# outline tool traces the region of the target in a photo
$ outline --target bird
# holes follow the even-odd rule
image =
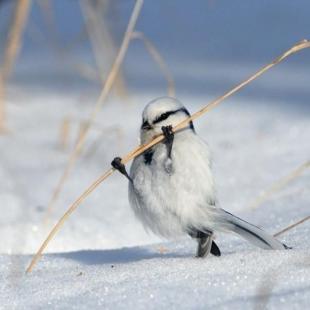
[[[197,134],[192,121],[188,122],[187,126],[173,133],[173,128],[181,122],[190,117],[190,113],[178,99],[170,97],[159,97],[148,103],[142,112],[142,124],[140,130],[140,139],[142,144],[146,144],[159,135],[164,134],[164,140],[134,158],[129,174],[120,157],[115,157],[111,163],[112,167],[127,177],[129,181],[128,194],[130,205],[136,216],[142,223],[146,230],[166,239],[173,239],[177,237],[187,235],[196,240],[198,244],[196,253],[196,257],[207,257],[210,253],[216,256],[221,256],[221,252],[214,240],[216,232],[234,233],[261,248],[279,250],[290,248],[260,228],[222,209],[217,198],[215,184],[212,171],[212,160],[208,144]]]

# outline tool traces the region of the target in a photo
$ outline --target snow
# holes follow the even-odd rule
[[[25,275],[25,268],[52,226],[72,202],[96,178],[110,167],[111,160],[117,155],[123,156],[138,144],[138,132],[143,106],[152,99],[165,94],[165,84],[158,69],[144,53],[136,44],[129,53],[124,68],[130,87],[130,97],[122,100],[112,95],[100,112],[90,133],[83,153],[62,192],[49,221],[43,225],[44,211],[76,139],[80,122],[87,119],[99,92],[98,87],[83,84],[83,80],[64,74],[66,67],[47,65],[40,59],[28,78],[33,59],[28,55],[11,81],[7,94],[8,106],[9,134],[0,137],[0,207],[0,309],[100,309],[156,309],[160,308],[181,309],[246,309],[308,309],[310,302],[310,264],[309,221],[282,235],[278,238],[294,249],[287,251],[263,251],[234,236],[223,234],[215,236],[223,256],[197,260],[194,256],[197,244],[188,238],[167,241],[146,233],[129,208],[127,197],[127,181],[122,175],[114,174],[93,193],[87,199],[70,218],[49,245],[46,252],[31,274]],[[309,214],[310,186],[310,169],[306,170],[301,176],[274,194],[257,209],[249,210],[250,203],[275,182],[308,160],[310,152],[309,51],[305,51],[278,66],[195,122],[197,132],[209,143],[214,159],[214,171],[220,203],[223,208],[274,233]],[[205,14],[213,17],[204,24],[203,10],[190,13],[197,16],[197,21],[185,29],[191,33],[203,24],[208,35],[208,42],[201,41],[198,34],[191,38],[169,25],[172,3],[162,21],[162,27],[168,27],[165,34],[158,34],[159,23],[152,28],[149,22],[152,14],[162,14],[161,7],[146,1],[143,17],[138,25],[160,46],[176,80],[178,98],[193,112],[243,79],[300,39],[296,34],[307,37],[305,29],[310,29],[306,8],[293,10],[289,1],[282,1],[284,7],[275,30],[267,26],[273,22],[272,12],[278,12],[278,5],[263,1],[262,7],[257,3],[243,21],[239,8],[227,2],[209,7]],[[59,129],[62,121],[67,115],[72,119],[69,149],[62,150],[59,143]],[[243,51],[239,43],[250,38],[249,33],[241,34],[242,22],[250,22],[257,12],[260,22],[253,21],[250,28],[258,34],[252,46],[245,45]],[[224,36],[220,19],[213,29],[209,26],[223,16],[229,19],[231,33],[221,39],[215,39],[217,29]],[[101,140],[93,154],[87,151],[97,139]],[[229,9],[239,15],[234,22],[228,15]],[[124,4],[121,14],[127,15],[131,8]],[[182,13],[178,10],[177,24],[182,25]],[[176,47],[168,43],[173,33],[177,34],[173,41]],[[261,47],[265,34],[269,45]],[[299,15],[299,22],[287,24],[292,17],[297,21]],[[42,69],[40,84],[36,75]],[[275,39],[279,32],[288,34]],[[240,42],[228,46],[235,38]],[[192,44],[199,47],[191,53]],[[51,75],[43,74],[49,67]],[[221,15],[224,5],[226,14]],[[266,26],[271,32],[264,33]]]
[[[310,267],[309,263],[310,251],[308,239],[310,226],[306,223],[279,238],[295,249],[289,251],[273,252],[256,249],[242,240],[222,234],[217,236],[223,254],[221,258],[194,259],[195,243],[187,238],[161,243],[157,237],[147,235],[133,216],[128,206],[126,179],[119,175],[114,175],[83,203],[51,243],[46,254],[29,276],[24,274],[26,266],[48,231],[42,227],[44,205],[56,181],[68,155],[61,150],[57,143],[57,131],[61,116],[59,112],[65,101],[69,111],[74,103],[70,102],[70,96],[51,96],[42,107],[33,94],[27,100],[27,109],[12,102],[10,108],[12,133],[1,140],[1,148],[6,150],[1,156],[1,179],[5,181],[1,193],[2,212],[0,233],[3,238],[0,245],[0,273],[4,280],[1,284],[0,304],[4,307],[39,308],[43,305],[52,308],[146,308],[194,308],[217,307],[221,309],[248,307],[262,308],[266,305],[272,309],[277,307],[297,309],[309,305]],[[219,198],[223,207],[263,227],[270,232],[274,232],[307,215],[310,192],[308,188],[309,172],[305,172],[302,176],[276,194],[255,211],[246,210],[247,205],[273,182],[307,160],[310,149],[308,141],[310,129],[306,113],[292,113],[282,107],[260,105],[252,99],[253,109],[241,99],[231,100],[196,122],[197,132],[207,139],[214,154],[214,166]],[[143,95],[127,104],[110,101],[97,119],[104,119],[103,128],[116,126],[118,113],[123,110],[127,121],[119,126],[123,136],[121,145],[113,143],[113,134],[104,137],[97,152],[90,159],[82,156],[61,197],[53,216],[54,221],[90,182],[109,167],[109,162],[116,154],[124,154],[136,144],[140,111],[147,100]],[[206,100],[198,97],[182,99],[193,112]],[[75,112],[81,119],[91,105]],[[40,115],[38,122],[31,122],[33,115]],[[90,136],[90,140],[94,139],[97,133],[94,129]]]
[[[197,308],[216,307],[220,309],[227,309],[245,307],[260,309],[267,305],[271,308],[281,307],[282,310],[289,306],[293,309],[307,308],[309,304],[309,255],[303,251],[298,251],[275,253],[259,251],[249,251],[229,252],[220,258],[210,258],[206,260],[193,259],[190,252],[182,247],[177,247],[171,244],[170,248],[177,252],[173,254],[158,254],[155,247],[133,248],[126,248],[118,250],[86,250],[74,252],[48,255],[42,260],[38,269],[32,275],[15,278],[16,274],[9,273],[9,283],[4,292],[12,288],[14,293],[2,300],[2,306],[14,306],[28,308],[38,308],[48,306],[52,308],[71,308],[75,309],[104,308],[110,309],[114,308],[125,309],[132,308],[143,309],[147,308],[154,309],[167,307],[172,308]],[[7,256],[1,256],[1,265],[8,265],[5,271],[9,272],[10,260]],[[22,257],[22,264],[26,261],[28,257]]]

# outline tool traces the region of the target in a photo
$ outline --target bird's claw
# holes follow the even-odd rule
[[[168,158],[171,159],[172,146],[173,144],[174,138],[174,134],[172,129],[173,129],[171,125],[167,126],[163,126],[161,127],[163,134],[165,138],[165,143],[167,147]]]
[[[173,127],[170,125],[166,126],[162,126],[161,129],[165,138],[166,142],[171,143],[173,142],[174,136]]]
[[[132,182],[132,180],[127,172],[125,165],[122,163],[122,159],[119,157],[115,157],[111,163],[112,167],[117,170],[125,176],[126,176],[129,181]]]

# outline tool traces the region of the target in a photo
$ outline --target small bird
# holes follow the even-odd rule
[[[214,241],[214,232],[220,231],[236,233],[255,245],[264,249],[288,249],[288,247],[261,229],[220,208],[216,196],[215,186],[211,168],[211,158],[208,145],[197,135],[191,120],[186,127],[173,134],[172,128],[191,115],[179,100],[169,97],[160,97],[150,102],[143,111],[140,138],[142,144],[148,143],[157,136],[163,134],[165,139],[135,158],[132,164],[129,176],[119,156],[112,161],[112,166],[126,176],[129,181],[129,202],[137,218],[141,221],[145,228],[162,237],[171,238],[183,235],[188,235],[198,241],[196,257],[205,257],[210,253],[216,256],[221,256],[220,249]]]

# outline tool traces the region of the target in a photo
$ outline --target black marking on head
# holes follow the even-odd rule
[[[188,110],[184,107],[184,108],[181,109],[181,111],[183,111],[186,115],[190,117],[191,116]],[[191,122],[190,120],[189,125],[193,132],[195,132],[194,126],[192,120]]]
[[[167,119],[170,116],[175,114],[179,112],[183,112],[184,113],[188,116],[190,117],[191,116],[187,109],[184,107],[177,110],[171,111],[170,111],[163,113],[152,122],[154,124],[156,124]],[[189,127],[195,132],[194,126],[192,121],[189,122]]]
[[[147,165],[150,165],[152,163],[152,159],[154,154],[154,151],[151,149],[146,150],[143,154],[144,159],[144,163]]]
[[[156,124],[167,119],[169,116],[177,113],[181,111],[181,109],[177,109],[179,110],[170,111],[163,113],[153,121],[153,124]]]

